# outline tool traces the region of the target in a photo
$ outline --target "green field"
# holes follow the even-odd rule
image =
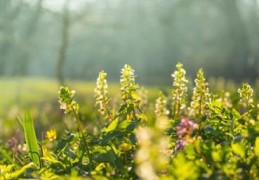
[[[17,123],[17,117],[22,116],[25,109],[30,109],[31,112],[36,124],[38,124],[39,131],[43,132],[50,128],[55,128],[60,126],[63,118],[63,114],[59,107],[58,100],[58,95],[59,87],[58,83],[54,80],[41,78],[28,78],[23,77],[19,78],[0,78],[0,87],[2,87],[0,98],[0,125],[5,127],[1,133],[0,137],[10,137],[15,131],[18,128]],[[95,121],[95,117],[97,111],[95,107],[94,96],[94,91],[96,84],[95,82],[73,81],[68,81],[67,85],[72,88],[76,91],[76,100],[80,102],[81,108],[82,113],[86,116],[87,121]],[[112,83],[114,84],[109,85],[109,92],[112,97],[114,97],[114,103],[118,103],[120,100],[120,88],[119,84]],[[159,93],[159,89],[154,87],[148,87],[148,93],[151,101],[154,101],[154,99]],[[49,117],[49,113],[51,116]]]

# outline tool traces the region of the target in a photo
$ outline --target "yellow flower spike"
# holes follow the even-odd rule
[[[46,132],[46,138],[50,141],[52,141],[56,139],[57,137],[57,135],[56,130],[52,129]]]

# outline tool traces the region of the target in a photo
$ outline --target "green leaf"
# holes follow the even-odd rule
[[[39,148],[37,143],[37,139],[36,135],[32,118],[30,112],[27,110],[25,110],[24,121],[24,130],[25,138],[27,146],[27,150],[30,155],[32,162],[33,162],[38,166],[40,166],[40,153]]]
[[[110,132],[116,129],[117,125],[118,125],[119,119],[117,118],[114,120],[113,120],[105,130],[105,132]]]
[[[234,153],[240,155],[243,159],[245,156],[245,146],[242,144],[238,143],[236,144],[232,144],[232,146],[231,146]]]
[[[198,167],[196,166],[195,165],[193,161],[188,161],[183,153],[178,153],[173,160],[174,176],[176,177],[173,179],[198,179]],[[187,172],[189,173],[186,173]]]
[[[121,121],[118,126],[119,129],[125,129],[129,126],[132,121],[132,120],[127,119],[122,121]]]
[[[148,119],[146,114],[141,113],[141,114],[138,115],[138,118],[142,119],[143,121],[147,122]]]
[[[92,175],[93,180],[94,179],[103,180],[108,180],[108,178],[104,176],[98,175]]]
[[[255,155],[259,157],[259,137],[257,137],[255,141],[255,148],[254,146]]]
[[[65,139],[63,139],[59,142],[55,151],[55,153],[59,153],[65,149],[74,138],[76,136],[72,133],[69,133]]]
[[[26,165],[22,167],[22,168],[11,173],[9,173],[4,177],[7,179],[16,179],[17,178],[24,173],[27,169],[32,168],[35,166],[33,163],[30,163]]]
[[[23,132],[24,132],[24,124],[22,120],[18,117],[17,118],[18,122]]]
[[[222,160],[222,153],[219,151],[213,151],[211,155],[212,155],[212,159],[216,162],[221,162]]]
[[[107,133],[107,135],[106,135],[102,138],[100,142],[102,145],[106,144],[110,141],[115,138],[119,135],[118,131],[114,131]]]
[[[0,148],[0,155],[1,153],[3,157],[11,164],[13,164],[16,169],[20,168],[19,167],[8,154],[6,151]]]

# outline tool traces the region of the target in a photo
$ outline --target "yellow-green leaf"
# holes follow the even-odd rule
[[[254,146],[255,155],[259,157],[259,137],[257,137],[255,141],[255,148]]]
[[[244,145],[239,143],[240,144],[232,144],[232,149],[235,154],[240,155],[243,159],[245,156],[245,146]]]
[[[109,132],[115,130],[118,124],[119,120],[117,117],[115,120],[113,120],[105,130],[105,132]]]
[[[222,160],[220,152],[216,151],[213,151],[212,153],[212,157],[215,162],[220,162]]]

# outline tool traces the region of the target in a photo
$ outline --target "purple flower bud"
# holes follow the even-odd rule
[[[8,148],[12,149],[13,152],[20,153],[21,151],[19,147],[18,146],[18,142],[17,138],[13,137],[12,138],[8,140],[7,145]]]
[[[177,140],[176,142],[175,149],[176,151],[180,151],[184,149],[184,148],[187,144],[187,142],[183,140]]]

